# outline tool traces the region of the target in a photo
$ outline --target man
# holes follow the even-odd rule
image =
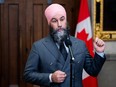
[[[29,55],[26,65],[24,73],[24,77],[25,81],[26,81],[33,84],[39,85],[43,87],[70,87],[70,55],[68,47],[66,42],[70,39],[71,43],[71,47],[73,52],[74,58],[74,60],[72,69],[72,81],[73,87],[82,87],[82,75],[83,67],[86,71],[86,72],[92,76],[97,76],[101,69],[103,64],[104,64],[105,60],[106,59],[104,54],[105,44],[101,39],[97,38],[95,39],[94,46],[96,51],[95,54],[94,59],[91,57],[88,51],[84,42],[69,35],[69,31],[67,23],[67,17],[65,9],[60,5],[58,4],[52,4],[46,8],[45,13],[46,19],[47,17],[48,24],[50,28],[50,35],[40,40],[35,42],[32,47],[32,49]],[[63,54],[62,51],[62,47],[63,49]]]

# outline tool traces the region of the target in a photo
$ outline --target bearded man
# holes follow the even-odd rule
[[[36,41],[33,45],[26,64],[24,72],[24,77],[25,81],[36,85],[40,85],[42,87],[70,87],[70,55],[69,50],[66,44],[66,42],[69,38],[71,42],[71,48],[75,59],[73,63],[72,78],[72,87],[82,87],[82,75],[83,67],[87,73],[92,76],[97,76],[101,69],[104,63],[106,58],[104,53],[105,45],[104,41],[98,38],[96,38],[94,44],[95,50],[95,54],[94,58],[91,57],[84,42],[80,40],[69,35],[69,29],[67,23],[67,16],[64,7],[58,4],[52,4],[46,8],[45,12],[45,16],[47,20],[49,26],[50,32],[50,34],[46,37],[38,41]]]

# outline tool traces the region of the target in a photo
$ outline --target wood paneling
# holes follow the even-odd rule
[[[1,24],[1,5],[0,8],[0,75],[2,75],[1,71],[2,73],[2,55],[1,42],[1,27],[2,29]],[[1,78],[0,80],[0,86],[1,84]]]
[[[20,36],[19,38],[20,34],[19,36],[20,33],[18,32],[19,28],[18,26],[19,24],[19,8],[18,4],[11,4],[9,5],[8,6],[8,44],[9,42],[8,46],[9,44],[8,48],[9,46],[8,50],[9,58],[8,56],[9,64],[9,83],[12,84],[17,84],[18,83],[17,79],[18,65],[17,63],[19,58],[20,58],[19,53],[19,46],[20,48],[19,41]]]
[[[8,0],[10,1],[6,1],[2,6],[1,4],[1,27],[0,31],[1,35],[0,34],[0,39],[1,45],[0,43],[1,55],[0,59],[1,61],[1,75],[0,73],[1,79],[0,77],[1,82],[0,87],[18,87],[21,82],[24,83],[22,80],[22,76],[24,64],[23,58],[25,57],[25,50],[24,52],[25,44],[25,31],[25,24],[24,5],[23,1],[19,0],[21,1]],[[22,87],[24,86],[19,86]]]
[[[34,10],[33,15],[33,40],[35,41],[42,38],[43,32],[42,34],[43,30],[43,5],[41,4],[33,4],[33,12]]]
[[[9,21],[5,22],[6,20],[7,18],[8,20],[8,15],[7,17],[8,11],[5,10],[9,7],[5,5],[1,5],[1,9],[2,7],[1,12],[1,24],[2,22],[1,29],[1,51],[2,49],[1,60],[2,60],[1,63],[1,87],[8,87],[9,79],[8,81],[9,75],[9,69],[8,71],[9,65],[9,63],[8,60],[9,62],[8,57],[9,57],[8,50],[8,23],[7,22]],[[5,11],[6,14],[4,14]]]

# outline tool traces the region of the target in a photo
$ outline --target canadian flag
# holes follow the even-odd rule
[[[90,17],[88,5],[88,1],[86,0],[81,0],[80,9],[79,13],[78,22],[76,28],[75,37],[83,40],[84,41],[85,41],[87,47],[92,57],[94,56],[93,47],[92,31],[91,28],[92,30],[91,26]],[[86,72],[83,68],[83,86],[86,87],[98,87],[97,80],[97,78],[93,77],[86,73]]]

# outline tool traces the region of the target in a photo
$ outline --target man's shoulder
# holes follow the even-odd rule
[[[76,38],[72,36],[70,37],[72,44],[73,47],[78,49],[79,47],[81,52],[82,51],[86,48],[86,45],[84,41],[78,38]]]
[[[73,41],[75,42],[82,43],[86,43],[84,41],[80,39],[73,36],[70,36],[70,37],[72,41],[73,43]]]
[[[43,37],[45,38],[42,38],[34,42],[33,44],[38,45],[42,44],[48,37]]]

